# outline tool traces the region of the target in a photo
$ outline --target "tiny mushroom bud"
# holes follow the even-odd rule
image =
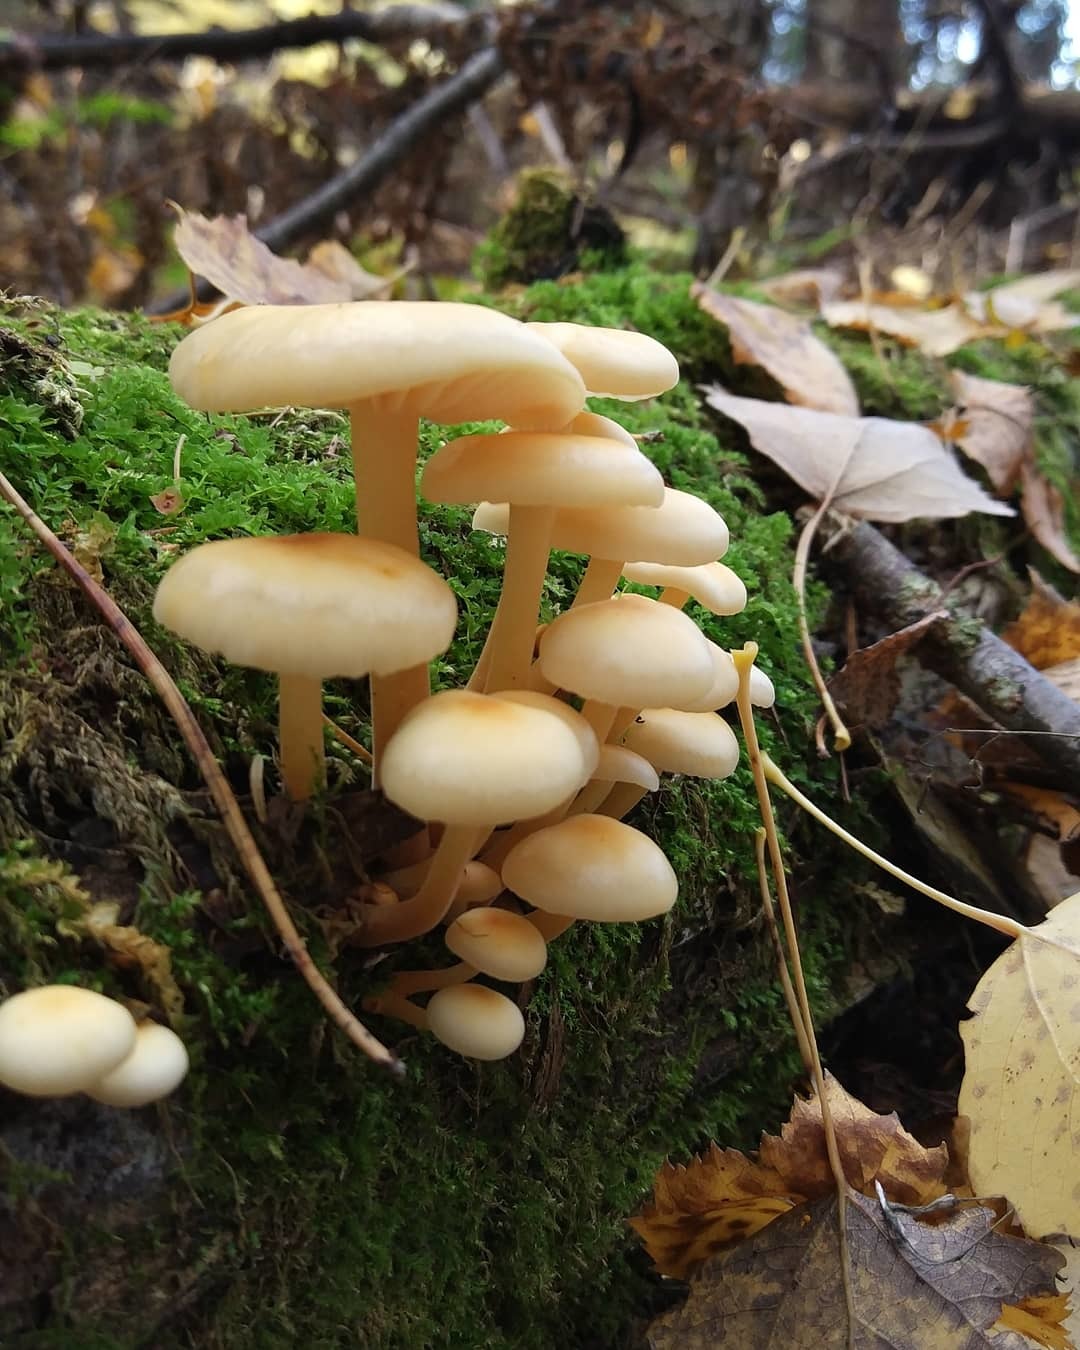
[[[134,1047],[125,1059],[86,1090],[88,1095],[101,1103],[117,1107],[140,1107],[165,1097],[179,1085],[186,1075],[189,1065],[187,1050],[180,1038],[167,1027],[148,1020],[138,1027]]]
[[[750,701],[753,706],[769,709],[774,706],[776,697],[775,689],[769,676],[755,664],[751,668],[749,677],[750,693]]]
[[[518,1048],[524,1036],[524,1019],[518,1006],[497,991],[476,984],[463,984],[442,989],[435,993],[428,1004],[426,1012],[428,1029],[447,1047],[467,1057],[487,1061],[505,1058]]]
[[[115,1000],[80,987],[52,985],[25,990],[0,1003],[0,1084],[29,1096],[62,1096],[84,1091],[125,1059],[136,1042],[136,1025],[128,1010]]]

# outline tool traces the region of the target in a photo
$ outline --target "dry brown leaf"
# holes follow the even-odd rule
[[[655,1180],[652,1201],[629,1223],[644,1241],[647,1252],[661,1274],[685,1280],[709,1255],[732,1242],[749,1237],[806,1197],[786,1194],[780,1176],[734,1149],[721,1149],[714,1143],[707,1153],[684,1166],[665,1163]]]
[[[994,1212],[978,1205],[959,1209],[933,1227],[902,1211],[884,1210],[877,1200],[849,1191],[845,1222],[850,1252],[849,1278],[855,1307],[854,1345],[857,1350],[878,1350],[884,1346],[917,1350],[1032,1350],[1031,1342],[1017,1332],[996,1326],[1004,1304],[1055,1291],[1055,1275],[1063,1260],[1053,1248],[993,1231]],[[849,1341],[838,1239],[837,1197],[835,1193],[798,1206],[747,1241],[710,1259],[693,1280],[687,1302],[655,1320],[648,1329],[651,1350],[846,1350]]]
[[[210,282],[230,301],[252,304],[307,304],[350,301],[358,281],[356,276],[331,275],[320,266],[279,257],[249,231],[245,215],[206,218],[198,213],[181,211],[174,238],[176,249],[192,272]],[[336,264],[340,273],[341,263],[338,258]],[[324,261],[331,254],[321,254]]]
[[[1024,459],[1030,451],[1034,418],[1034,405],[1030,391],[1025,387],[973,376],[960,371],[952,371],[949,378],[954,394],[961,406],[963,425],[953,427],[951,438],[965,454],[983,466],[999,496],[1008,497],[1015,489]]]
[[[350,299],[361,300],[385,296],[404,271],[389,277],[378,276],[366,270],[338,240],[328,240],[316,244],[308,253],[307,264],[332,280],[348,288]]]
[[[180,489],[176,487],[170,487],[150,496],[149,501],[161,515],[170,516],[177,514],[183,510],[185,502]]]
[[[949,616],[940,609],[865,648],[855,651],[829,683],[830,692],[843,709],[848,723],[853,727],[880,727],[888,720],[899,698],[900,682],[896,668],[897,662],[915,646],[935,623]]]
[[[1006,627],[1002,634],[1002,639],[1026,658],[1031,665],[1040,670],[1080,657],[1080,602],[1063,600],[1044,586],[1036,585],[1024,610],[1016,621]]]
[[[858,399],[849,375],[837,356],[815,336],[808,322],[772,305],[766,305],[720,293],[697,283],[691,291],[702,310],[728,329],[734,361],[759,366],[780,384],[788,403],[854,417],[859,413]]]
[[[905,1205],[923,1205],[945,1193],[943,1179],[948,1162],[945,1146],[927,1149],[903,1129],[896,1114],[878,1115],[845,1091],[834,1077],[825,1074],[826,1093],[845,1176],[854,1190],[873,1195],[875,1181],[880,1182],[890,1200]],[[789,1119],[778,1136],[763,1135],[758,1160],[778,1174],[787,1191],[813,1198],[836,1188],[827,1155],[819,1101],[816,1096],[796,1099]]]
[[[811,305],[817,308],[837,298],[844,286],[844,278],[840,272],[827,268],[798,269],[757,283],[757,289],[779,304]]]
[[[1014,515],[1012,509],[992,499],[978,484],[965,476],[939,438],[925,426],[876,418],[858,418],[734,396],[716,385],[705,390],[708,405],[743,425],[756,449],[774,461],[819,502],[835,487],[831,502],[838,511],[877,521],[901,522],[920,517],[933,519],[967,514],[970,510],[1000,515]]]
[[[1072,1342],[1064,1322],[1069,1312],[1069,1295],[1064,1293],[1036,1295],[1023,1299],[1018,1303],[1005,1305],[995,1327],[1016,1331],[1049,1350],[1072,1350]]]
[[[1060,563],[1072,572],[1080,572],[1080,560],[1070,546],[1064,530],[1064,507],[1061,492],[1041,474],[1030,459],[1022,466],[1021,477],[1022,492],[1021,505],[1023,517],[1038,542]]]
[[[57,924],[57,930],[66,936],[88,937],[102,945],[110,954],[113,964],[123,969],[138,969],[152,991],[170,1023],[174,1025],[183,1011],[183,996],[172,973],[170,948],[144,935],[136,927],[116,924],[120,906],[112,902],[97,902],[78,918],[65,920]]]
[[[976,1193],[1006,1195],[1026,1232],[1035,1237],[1057,1234],[1080,1235],[1080,1025],[1080,896],[1080,892],[1059,903],[1036,929],[1012,943],[983,976],[968,1003],[975,1015],[959,1027],[966,1051],[966,1068],[957,1109],[971,1122],[969,1173]]]

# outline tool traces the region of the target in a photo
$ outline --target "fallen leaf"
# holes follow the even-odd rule
[[[338,240],[328,240],[316,244],[308,253],[307,264],[332,280],[348,288],[350,299],[361,300],[384,296],[408,269],[404,269],[389,277],[378,276],[366,270]]]
[[[855,1310],[854,1343],[856,1350],[878,1350],[884,1346],[916,1350],[1031,1350],[1031,1342],[1017,1332],[996,1327],[1004,1305],[1036,1295],[1056,1293],[1055,1276],[1063,1260],[1053,1248],[993,1231],[994,1212],[981,1206],[962,1207],[934,1227],[858,1193],[848,1192],[846,1212],[850,1286]],[[836,1193],[798,1206],[747,1241],[712,1257],[693,1280],[686,1303],[654,1320],[647,1333],[653,1350],[846,1350],[849,1340],[838,1232]]]
[[[1074,1350],[1068,1329],[1064,1324],[1069,1312],[1069,1295],[1064,1293],[1035,1295],[1023,1299],[1017,1304],[1005,1304],[995,1327],[1018,1332],[1049,1350]]]
[[[728,329],[733,358],[736,362],[759,366],[780,384],[788,403],[850,416],[858,415],[859,405],[853,384],[838,357],[815,336],[808,322],[781,309],[720,293],[698,283],[691,290],[702,310]]]
[[[1023,863],[1032,884],[1036,889],[1047,910],[1051,909],[1074,893],[1080,883],[1080,860],[1073,861],[1071,850],[1068,854],[1058,842],[1037,831],[1032,831],[1023,854]]]
[[[1080,561],[1067,539],[1064,527],[1064,503],[1060,491],[1041,474],[1030,460],[1022,466],[1021,477],[1022,492],[1021,508],[1024,519],[1037,540],[1048,553],[1070,571],[1080,572]]]
[[[834,1077],[825,1074],[826,1094],[845,1176],[850,1185],[863,1194],[874,1194],[874,1182],[880,1182],[890,1200],[907,1205],[927,1204],[944,1193],[943,1178],[948,1161],[945,1146],[928,1150],[903,1129],[896,1114],[878,1115],[845,1091]],[[796,1099],[788,1122],[783,1125],[779,1136],[763,1135],[758,1160],[778,1174],[787,1190],[813,1198],[836,1189],[827,1155],[819,1099],[815,1096]]]
[[[915,646],[935,623],[949,616],[940,609],[867,647],[853,652],[843,667],[829,682],[830,693],[842,707],[852,727],[867,726],[875,729],[887,722],[899,698],[900,680],[896,668],[897,662]]]
[[[916,518],[942,518],[977,511],[1000,515],[1014,515],[1011,508],[993,500],[978,484],[966,477],[939,438],[925,426],[876,418],[856,418],[734,396],[715,386],[705,390],[708,405],[743,425],[756,449],[774,461],[816,500],[820,501],[835,487],[831,502],[837,510],[876,521],[901,522]]]
[[[1036,574],[1036,584],[1020,617],[1003,630],[1002,639],[1022,655],[1035,669],[1043,670],[1080,657],[1080,601],[1066,601],[1046,586]]]
[[[1019,478],[1023,461],[1030,451],[1034,418],[1034,405],[1030,390],[1024,387],[969,375],[960,371],[951,371],[950,383],[962,410],[963,427],[954,427],[951,439],[967,455],[983,466],[999,496],[1011,496]]]
[[[169,516],[177,514],[183,510],[185,503],[180,489],[176,487],[169,487],[156,494],[151,495],[149,499],[154,508],[162,515]]]
[[[1058,1276],[1059,1282],[1072,1293],[1071,1310],[1065,1321],[1065,1328],[1074,1344],[1080,1344],[1080,1247],[1070,1242],[1066,1242],[1055,1247],[1065,1260],[1065,1268]]]
[[[796,270],[756,283],[757,289],[778,303],[798,305],[802,304],[811,305],[816,308],[837,298],[843,287],[844,279],[842,274],[830,268]]]
[[[330,247],[324,248],[318,265],[279,257],[249,231],[244,214],[211,218],[177,208],[180,216],[174,238],[176,249],[192,272],[212,283],[229,301],[250,304],[304,304],[348,301],[358,297],[353,293],[358,285],[367,285],[370,275],[357,265],[346,275],[342,258]]]
[[[101,944],[109,952],[114,964],[122,968],[138,969],[157,999],[169,1022],[174,1025],[183,1011],[183,996],[172,973],[170,948],[148,937],[132,926],[117,924],[119,905],[103,901],[92,904],[85,914],[58,922],[57,928],[64,936],[87,937]]]
[[[1056,269],[1023,277],[996,287],[989,291],[978,293],[980,297],[991,297],[997,309],[1003,301],[1009,302],[1022,300],[1038,306],[1043,305],[1065,291],[1080,287],[1080,269]],[[1077,323],[1077,315],[1073,314],[1072,321]]]
[[[1044,922],[1012,943],[983,976],[968,1003],[975,1015],[959,1027],[967,1056],[958,1109],[971,1123],[969,1166],[971,1182],[977,1193],[1006,1195],[1029,1235],[1080,1234],[1080,1043],[1080,892],[1057,904]]]
[[[685,1279],[715,1251],[736,1240],[746,1239],[806,1197],[788,1194],[778,1174],[732,1149],[721,1149],[714,1143],[707,1153],[684,1166],[665,1163],[655,1179],[652,1201],[628,1221],[643,1240],[647,1251],[661,1275]]]

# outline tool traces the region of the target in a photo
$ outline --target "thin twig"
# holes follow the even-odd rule
[[[731,653],[739,675],[737,707],[751,769],[763,825],[793,973],[793,981],[810,1058],[811,1080],[818,1096],[827,1155],[837,1189],[837,1208],[841,1273],[847,1316],[847,1350],[854,1350],[856,1318],[854,1292],[851,1283],[850,1254],[846,1224],[847,1184],[833,1120],[826,1093],[825,1077],[816,1040],[784,865],[750,699],[750,673],[758,651],[757,643],[749,642],[740,650]]]
[[[167,708],[198,765],[241,860],[269,914],[292,961],[335,1024],[366,1055],[398,1076],[404,1075],[404,1063],[371,1034],[348,1009],[314,963],[259,852],[234,795],[203,732],[177,686],[143,638],[105,590],[100,587],[0,471],[0,496],[10,503],[49,552],[79,586],[135,660]]]
[[[358,741],[346,732],[324,713],[322,717],[323,723],[337,740],[370,767],[374,762],[372,754]]]

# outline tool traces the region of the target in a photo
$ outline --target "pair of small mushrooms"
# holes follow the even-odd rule
[[[575,920],[636,921],[665,913],[676,900],[677,879],[657,845],[620,820],[666,771],[720,777],[734,771],[739,746],[717,709],[733,700],[737,684],[733,661],[681,611],[691,597],[717,615],[739,612],[746,588],[721,561],[729,535],[721,516],[699,498],[667,487],[632,437],[615,422],[582,409],[587,394],[637,400],[661,394],[679,377],[671,354],[645,335],[566,324],[523,324],[472,305],[369,302],[359,305],[243,309],[217,319],[181,342],[170,366],[175,388],[198,409],[241,411],[271,404],[346,406],[351,416],[360,534],[221,541],[198,548],[171,568],[159,590],[154,613],[167,626],[207,649],[280,675],[282,772],[291,796],[307,797],[322,768],[321,681],[370,673],[377,780],[392,801],[428,824],[419,854],[383,877],[397,902],[366,906],[360,945],[378,946],[419,936],[447,920],[446,942],[460,962],[442,971],[404,972],[369,1006],[431,1030],[450,1047],[476,1058],[498,1058],[517,1048],[524,1026],[518,1005],[473,977],[520,983],[536,977],[546,961],[546,944]],[[447,583],[418,560],[415,501],[417,419],[442,421],[502,419],[507,431],[452,440],[428,459],[419,487],[432,502],[479,504],[474,526],[508,536],[503,591],[487,644],[467,688],[429,696],[427,663],[450,643],[457,612]],[[539,600],[551,548],[587,553],[590,560],[574,605],[537,635]],[[660,589],[660,599],[614,593],[621,579]],[[768,680],[759,675],[754,701],[771,702]],[[519,910],[489,907],[506,890]],[[433,991],[425,1009],[410,996]]]
[[[168,1095],[181,1083],[188,1070],[188,1054],[182,1041],[169,1028],[149,1020],[137,1024],[125,1006],[101,994],[75,986],[53,985],[27,989],[0,1003],[0,1085],[33,1097],[69,1096],[81,1092],[106,1105],[131,1108],[144,1106]]]

